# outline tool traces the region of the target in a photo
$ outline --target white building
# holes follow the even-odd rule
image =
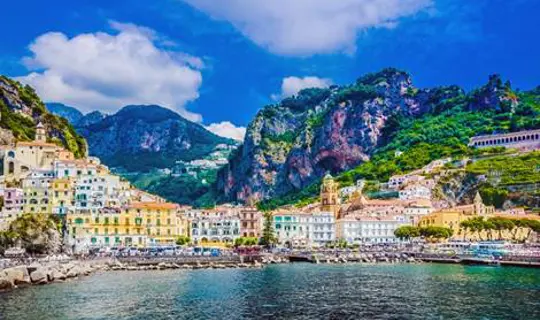
[[[224,243],[228,243],[232,244],[236,239],[240,237],[240,219],[238,215],[223,215],[223,216],[216,214],[217,215],[205,216],[199,216],[192,219],[191,226],[191,236],[194,243],[199,244]]]
[[[399,199],[402,200],[414,200],[421,199],[430,200],[431,198],[431,191],[432,190],[427,187],[420,184],[412,184],[399,191]]]
[[[395,243],[399,241],[394,235],[394,230],[403,225],[411,224],[406,221],[404,216],[396,215],[390,215],[382,217],[360,216],[348,216],[337,221],[337,228],[338,238],[346,241],[350,244],[371,243],[369,244],[391,243]]]
[[[335,218],[333,212],[315,212],[311,213],[288,211],[279,211],[273,214],[274,230],[279,244],[295,247],[322,246],[329,242],[334,241],[336,237],[335,230]]]

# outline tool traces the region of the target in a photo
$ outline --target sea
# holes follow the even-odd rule
[[[0,319],[22,320],[95,319],[369,319],[540,319],[540,270],[523,268],[432,264],[358,264],[336,265],[299,263],[293,264],[271,265],[261,269],[230,269],[143,271],[113,271],[100,273],[67,282],[22,288],[0,294]]]

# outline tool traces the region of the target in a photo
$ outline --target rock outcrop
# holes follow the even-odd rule
[[[391,142],[396,149],[394,138],[402,124],[440,116],[446,112],[464,113],[485,112],[494,117],[489,119],[494,125],[491,130],[512,130],[503,121],[504,113],[513,113],[519,104],[518,93],[511,90],[509,83],[504,83],[499,76],[491,76],[487,84],[468,94],[456,85],[426,89],[415,88],[408,73],[393,69],[386,69],[380,72],[361,77],[352,85],[322,89],[304,89],[295,96],[283,99],[279,104],[263,107],[248,126],[243,146],[239,148],[225,168],[219,172],[217,189],[225,195],[225,200],[259,200],[277,197],[301,190],[319,181],[327,172],[335,174],[351,169],[370,159],[381,150],[388,152],[385,148]],[[424,142],[466,147],[468,135],[474,134],[478,129],[452,134],[452,124],[440,124],[441,130],[449,130],[439,134],[442,141],[437,141],[436,132],[424,133],[420,127],[417,135],[409,134],[416,141],[404,141],[408,146]],[[523,118],[526,112],[535,113],[534,106],[520,105],[519,116]],[[529,119],[526,125],[515,124],[515,127],[534,128],[539,126]],[[480,131],[484,135],[490,127],[485,124]]]
[[[436,102],[444,97],[463,93],[459,88],[451,88],[443,90],[420,90],[414,87],[409,74],[393,69],[386,69],[379,73],[366,75],[350,86],[339,87],[335,86],[327,89],[305,89],[293,97],[285,99],[278,104],[263,108],[249,125],[243,145],[231,160],[228,166],[219,173],[218,189],[223,192],[228,200],[264,199],[284,194],[292,190],[299,190],[315,182],[327,172],[336,173],[349,169],[368,159],[375,149],[384,143],[386,124],[393,115],[398,114],[410,117],[418,116],[432,109]]]

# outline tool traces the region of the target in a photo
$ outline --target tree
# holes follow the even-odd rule
[[[271,213],[267,211],[264,215],[263,234],[262,238],[261,239],[261,244],[267,247],[271,247],[276,241],[273,228],[273,217]]]
[[[190,237],[184,235],[180,235],[176,240],[176,244],[181,246],[184,245],[189,244],[191,241]]]
[[[418,227],[412,226],[402,226],[394,230],[394,235],[398,238],[402,240],[409,240],[410,238],[414,238],[420,236],[420,232]]]
[[[465,220],[460,222],[460,227],[463,231],[463,241],[467,240],[466,239],[466,235],[468,230],[471,230],[472,225],[470,220]]]
[[[419,231],[420,235],[426,238],[431,239],[439,240],[442,239],[447,239],[453,236],[453,231],[451,228],[436,226],[429,226],[427,227],[423,227],[419,229]]]
[[[254,237],[240,237],[236,239],[234,244],[236,247],[241,246],[252,246],[257,245],[259,241],[257,240],[260,240]]]

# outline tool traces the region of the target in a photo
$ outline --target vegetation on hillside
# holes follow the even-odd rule
[[[15,90],[17,95],[28,110],[11,110],[2,97],[4,95],[12,95],[8,92],[0,89],[0,110],[1,114],[0,127],[10,130],[18,141],[29,141],[35,139],[35,127],[38,121],[41,121],[47,129],[50,137],[49,141],[64,147],[73,152],[76,157],[83,157],[86,153],[86,143],[83,137],[77,134],[72,125],[65,119],[54,115],[48,112],[44,105],[32,87],[20,83],[4,76],[0,76],[0,81]]]
[[[51,216],[44,214],[24,214],[11,222],[7,230],[0,231],[0,251],[2,252],[7,249],[14,246],[18,246],[24,249],[30,254],[36,254],[53,253],[59,250],[61,245],[60,222],[56,216]]]
[[[406,173],[422,167],[437,159],[448,157],[474,156],[479,152],[467,146],[470,138],[477,135],[510,132],[540,128],[540,87],[534,90],[525,92],[513,92],[508,83],[504,84],[497,77],[490,79],[502,91],[501,102],[496,105],[481,107],[480,103],[484,101],[483,95],[487,95],[488,86],[482,87],[466,95],[456,87],[439,88],[432,90],[437,93],[431,97],[430,111],[419,117],[408,116],[398,112],[392,115],[385,127],[381,143],[368,161],[351,170],[343,172],[336,177],[341,187],[352,185],[359,179],[384,182],[388,180],[392,175]],[[504,183],[525,183],[538,182],[540,175],[538,168],[538,154],[533,154],[511,163],[513,168],[503,178]],[[294,191],[282,196],[262,201],[258,205],[260,209],[271,210],[283,205],[292,204],[305,204],[316,201],[320,183],[319,181],[302,190]],[[364,84],[385,81],[384,77],[368,75],[360,79],[361,83],[347,88],[341,94],[345,100],[357,95],[369,99],[375,93]],[[485,170],[486,166],[504,166],[509,159],[494,161],[473,165],[473,172],[478,173]],[[487,196],[491,192],[486,189],[483,194]],[[396,156],[396,151],[400,151],[402,155]]]

